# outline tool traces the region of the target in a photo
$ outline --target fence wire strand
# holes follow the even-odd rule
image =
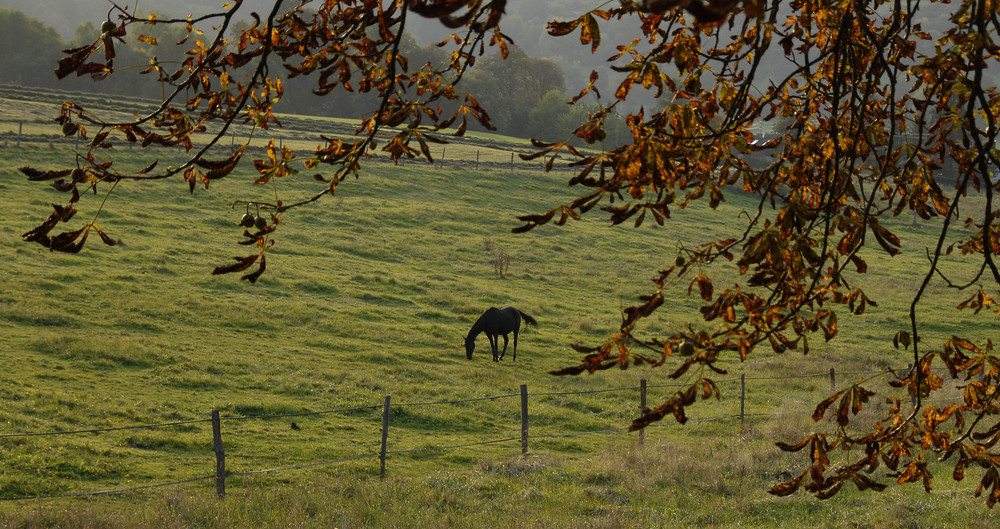
[[[211,418],[206,418],[155,424],[59,431],[0,434],[0,438],[43,436],[109,432],[116,431],[165,427],[205,422],[211,422]],[[379,409],[383,407],[382,403],[362,406],[307,412],[245,416],[223,416],[219,418],[226,421],[257,420],[311,416]],[[423,406],[472,402],[518,397],[517,393],[473,398],[435,401],[400,403],[394,403],[393,406]],[[626,386],[622,387],[592,390],[539,392],[529,394],[533,396],[558,396],[605,393],[639,389],[641,386]],[[813,378],[829,376],[829,373],[814,373],[810,374],[776,377],[743,377],[743,380],[783,380],[803,378]],[[839,375],[875,374],[889,372],[895,373],[898,369],[868,371],[834,372]],[[649,384],[646,389],[662,388],[687,387],[689,384],[678,383],[674,384]],[[740,377],[713,381],[717,384],[741,381]]]
[[[294,470],[328,465],[355,460],[370,458],[376,458],[380,455],[377,452],[370,454],[365,454],[332,460],[273,468],[247,471],[236,471],[229,474],[231,476],[241,476],[267,473],[290,470]]]
[[[117,431],[159,428],[209,422],[213,419],[194,419],[188,420],[143,425],[44,432],[31,432],[0,434],[0,438],[33,437],[112,432]],[[8,498],[0,497],[0,501],[31,500],[93,496],[124,493],[165,487],[212,479],[217,475],[210,475],[162,483],[97,491]],[[249,416],[222,416],[220,420],[234,421],[241,420],[257,420],[343,413],[384,408],[384,404],[371,405],[307,412]],[[324,466],[356,460],[380,457],[380,453],[371,453],[318,462],[255,470],[229,472],[226,476],[244,476]],[[385,451],[385,455],[399,455],[433,451],[441,451],[522,440],[520,436],[450,445],[399,450]],[[735,420],[757,417],[770,417],[799,414],[810,414],[813,410],[791,410],[771,413],[744,413],[710,418],[686,420],[685,424],[693,424]],[[398,403],[391,406],[423,406],[465,403],[519,397],[518,393],[493,396],[437,401]],[[563,438],[601,434],[610,434],[628,432],[628,428],[611,428],[581,432],[534,435],[527,436],[528,440]],[[530,393],[534,397],[607,393],[641,389],[641,385],[625,387],[575,391],[554,391]],[[781,377],[745,377],[716,380],[716,384],[750,380],[780,380],[827,377],[832,373],[816,373]],[[890,372],[894,374],[900,370],[886,369],[874,371],[833,372],[834,375],[864,375]],[[644,427],[649,428],[677,426],[677,422],[660,421]],[[660,388],[685,387],[689,384],[646,385],[647,389]],[[962,401],[962,398],[941,400],[940,402]]]
[[[99,428],[89,429],[59,431],[39,432],[31,432],[4,434],[0,434],[0,438],[26,437],[43,436],[51,436],[77,434],[92,433],[102,433],[116,431],[146,429],[183,425],[206,422],[211,422],[211,419],[195,419],[190,420],[144,425],[137,425],[118,427]]]
[[[529,393],[530,396],[560,396],[569,395],[592,394],[614,392],[625,391],[629,390],[640,389],[640,386],[627,386],[625,387],[591,390],[568,391],[562,392],[543,392]]]
[[[370,405],[336,409],[315,411],[311,412],[304,412],[280,414],[245,416],[221,416],[220,420],[232,421],[241,420],[259,420],[281,418],[324,415],[338,413],[346,413],[364,410],[379,409],[383,406],[380,404],[375,405]],[[211,419],[206,420],[211,421]]]
[[[509,438],[497,439],[493,440],[474,442],[455,445],[410,449],[387,451],[386,455],[404,454],[428,451],[438,451],[469,447],[507,442],[520,440],[520,437],[511,437]]]
[[[123,493],[164,487],[212,479],[216,477],[215,475],[206,476],[156,484],[147,485],[132,487],[85,492],[44,495],[27,497],[5,498],[0,497],[0,501],[11,501],[28,500],[49,499],[75,497],[81,497]]]
[[[391,407],[406,406],[423,406],[445,404],[453,404],[473,402],[492,400],[495,400],[520,396],[520,394],[505,394],[501,395],[463,399],[439,401],[418,402],[398,403],[393,403]],[[383,405],[379,405],[376,407],[380,407]]]
[[[612,429],[599,430],[580,432],[557,434],[531,435],[527,436],[529,440],[534,439],[539,439],[558,438],[582,436],[595,434],[618,433],[629,431],[627,428],[614,428]]]

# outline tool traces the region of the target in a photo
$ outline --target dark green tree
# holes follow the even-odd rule
[[[528,116],[540,101],[551,91],[561,93],[565,91],[565,82],[562,72],[555,63],[547,59],[529,57],[516,46],[511,46],[509,55],[505,58],[499,54],[492,55],[479,62],[469,72],[463,86],[476,95],[481,104],[488,108],[492,125],[496,127],[499,132],[510,135],[524,137],[528,135]]]
[[[570,98],[557,90],[549,90],[535,105],[528,113],[524,134],[532,138],[543,138],[550,139],[571,137],[575,128],[587,120],[587,108],[580,105],[569,105]]]
[[[0,8],[0,46],[4,51],[0,56],[0,79],[5,83],[28,86],[51,86],[57,81],[52,68],[38,66],[52,64],[59,58],[63,43],[61,38],[55,29],[46,26],[40,21],[29,17],[17,10]]]

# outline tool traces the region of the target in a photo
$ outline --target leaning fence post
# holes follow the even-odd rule
[[[836,391],[836,382],[835,367],[831,367],[829,372],[830,382],[830,389],[831,393],[832,393]]]
[[[745,412],[745,374],[741,374],[740,377],[741,388],[740,399],[740,416],[739,414],[741,429],[744,428]]]
[[[640,379],[640,413],[644,413],[646,409],[647,380],[643,378],[644,379]],[[638,443],[641,448],[644,445],[645,429],[643,428],[639,430],[638,439]]]
[[[391,397],[387,395],[385,398],[383,409],[383,417],[380,454],[380,478],[385,479],[385,467],[387,447],[387,442],[390,408],[390,401]]]
[[[213,446],[216,457],[216,489],[218,497],[222,498],[225,494],[225,478],[226,474],[225,463],[225,453],[221,435],[221,421],[218,409],[212,410]]]
[[[528,454],[528,400],[527,385],[525,384],[520,385],[521,407],[521,440],[522,454]]]

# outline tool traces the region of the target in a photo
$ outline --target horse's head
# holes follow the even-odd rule
[[[475,340],[468,337],[464,337],[464,343],[466,351],[467,358],[471,360],[475,347]]]

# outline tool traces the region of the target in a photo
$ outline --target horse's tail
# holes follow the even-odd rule
[[[531,316],[519,310],[516,312],[518,312],[521,318],[523,318],[526,323],[533,326],[537,326],[537,321]]]

